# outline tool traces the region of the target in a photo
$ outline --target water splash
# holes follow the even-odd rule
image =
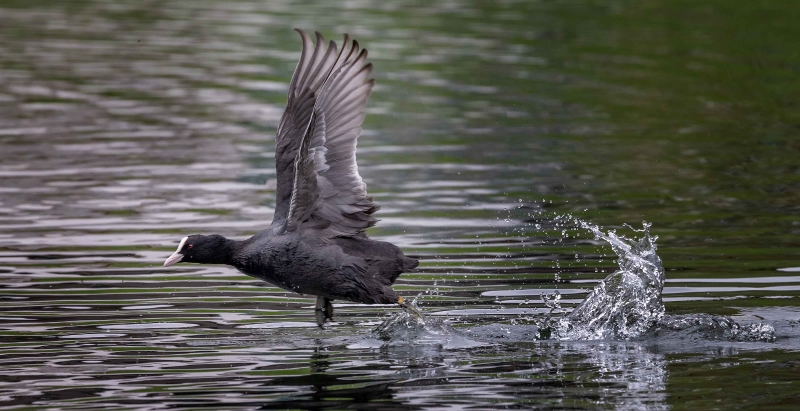
[[[584,301],[567,316],[558,319],[554,330],[556,338],[570,340],[626,339],[637,338],[655,325],[662,317],[665,311],[661,296],[665,279],[665,275],[662,263],[656,252],[656,237],[651,236],[649,232],[650,224],[644,222],[642,230],[633,230],[642,234],[641,238],[628,238],[618,234],[613,230],[604,233],[599,227],[576,219],[579,226],[592,232],[596,239],[602,239],[610,245],[618,257],[619,269],[607,277],[591,291]]]
[[[773,325],[764,323],[740,324],[729,317],[704,314],[692,314],[690,315],[666,315],[651,329],[647,333],[646,338],[659,338],[688,339],[752,342],[775,342],[775,330]]]
[[[422,346],[449,349],[469,348],[486,345],[468,338],[451,327],[444,319],[425,316],[417,305],[419,295],[406,304],[401,311],[393,314],[374,329],[368,339],[381,341],[380,346]]]
[[[651,224],[643,222],[643,229],[630,228],[642,236],[628,238],[612,230],[605,232],[595,225],[570,217],[578,226],[591,232],[595,237],[608,243],[618,258],[619,269],[605,278],[590,292],[582,303],[568,315],[555,319],[549,318],[539,326],[539,339],[580,340],[627,340],[669,336],[680,338],[689,336],[705,339],[720,339],[738,341],[774,341],[774,327],[768,324],[758,324],[742,325],[727,317],[704,315],[665,315],[662,293],[665,280],[665,273],[661,260],[656,252],[656,237],[649,234]],[[557,305],[557,298],[552,302],[545,299],[547,306]]]
[[[549,294],[543,293],[539,296],[546,307],[550,308],[550,315],[555,311],[560,311],[561,309],[560,301],[562,297],[560,292],[558,290],[554,290],[554,292]]]
[[[409,337],[420,336],[427,334],[444,335],[449,335],[452,330],[440,322],[433,319],[427,321],[419,309],[418,304],[419,295],[412,300],[404,305],[401,311],[391,316],[380,324],[373,332],[373,335],[383,340],[389,341],[394,340],[409,340]]]

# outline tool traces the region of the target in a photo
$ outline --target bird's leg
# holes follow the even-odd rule
[[[321,296],[318,296],[316,302],[315,313],[317,325],[321,328],[325,322],[326,318],[325,307],[326,309],[326,302],[330,304],[327,299]]]
[[[322,327],[327,320],[333,320],[333,307],[331,303],[332,300],[322,296],[318,296],[316,302],[315,310],[315,314],[318,326]]]
[[[333,321],[333,316],[334,310],[330,299],[326,298],[324,298],[324,311],[326,319]]]

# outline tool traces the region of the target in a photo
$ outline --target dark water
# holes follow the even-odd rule
[[[791,409],[800,403],[800,50],[800,7],[792,1],[674,1],[402,2],[358,1],[327,3],[179,1],[157,2],[0,2],[0,407],[149,409],[182,407],[421,409],[465,408],[618,409]],[[226,267],[185,265],[163,270],[161,264],[186,234],[214,232],[241,239],[269,225],[273,209],[273,138],[300,45],[293,27],[318,29],[332,39],[347,31],[369,49],[378,83],[371,98],[358,153],[361,173],[382,208],[371,236],[396,243],[423,261],[418,271],[402,276],[396,287],[404,296],[419,296],[420,309],[447,334],[376,340],[371,331],[397,309],[337,304],[337,323],[322,331],[314,326],[313,300],[270,287]],[[775,342],[739,342],[694,329],[630,341],[535,341],[534,325],[550,311],[539,296],[559,291],[564,312],[576,306],[596,283],[618,267],[611,248],[585,230],[555,225],[553,216],[566,214],[627,234],[623,225],[652,221],[666,275],[663,297],[667,316],[726,315],[743,325],[764,322],[775,327]]]

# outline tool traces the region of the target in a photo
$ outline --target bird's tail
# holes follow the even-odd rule
[[[403,270],[405,271],[410,270],[416,268],[419,264],[419,260],[415,258],[404,256],[403,259]]]

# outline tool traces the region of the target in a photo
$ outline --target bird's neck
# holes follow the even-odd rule
[[[234,265],[235,257],[237,252],[242,246],[241,241],[232,240],[226,238],[222,243],[218,245],[215,253],[206,256],[201,260],[196,262],[206,264],[219,264]]]

